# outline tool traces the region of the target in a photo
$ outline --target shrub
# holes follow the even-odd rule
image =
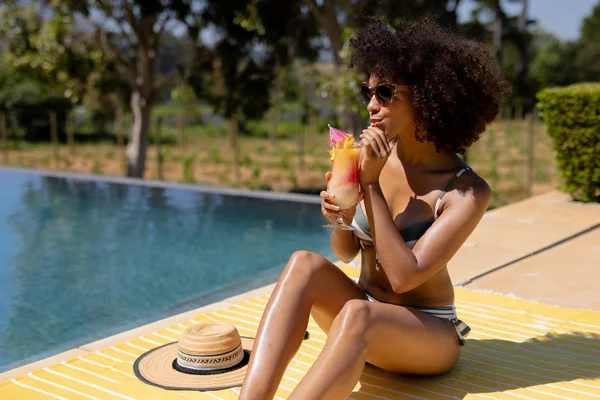
[[[284,151],[281,157],[281,159],[279,165],[282,169],[288,169],[290,166],[290,155],[289,153]]]
[[[538,93],[538,107],[547,126],[547,131],[553,140],[553,148],[562,183],[562,189],[571,195],[577,201],[589,202],[594,201],[600,203],[600,83],[585,83],[557,88],[547,88]]]
[[[224,162],[224,161],[219,148],[215,147],[211,147],[208,151],[209,152],[208,157],[209,161],[216,164],[220,164]]]
[[[296,175],[294,171],[292,170],[291,169],[288,175],[288,179],[293,189],[298,187],[298,183]]]
[[[193,183],[195,182],[194,173],[194,163],[196,155],[197,154],[193,154],[188,156],[183,160],[183,182],[188,183]]]
[[[102,173],[102,165],[100,159],[97,157],[95,157],[92,164],[91,173],[95,175],[101,175]]]
[[[253,180],[257,180],[260,178],[261,170],[260,165],[258,164],[253,164],[252,167],[252,178]]]
[[[254,153],[259,154],[265,154],[267,151],[266,147],[263,145],[258,145],[254,151]]]
[[[248,154],[244,153],[243,153],[240,158],[240,165],[243,166],[250,166],[252,165],[252,161]]]

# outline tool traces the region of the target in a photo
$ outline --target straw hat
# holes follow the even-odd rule
[[[224,322],[210,322],[197,324],[187,328],[182,334],[180,341],[165,345],[149,351],[139,357],[134,364],[134,370],[137,377],[143,382],[166,389],[177,390],[220,390],[241,385],[246,371],[254,339],[240,336],[235,326]]]

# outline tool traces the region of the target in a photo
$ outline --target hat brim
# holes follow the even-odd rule
[[[134,372],[138,379],[145,383],[165,389],[172,390],[198,390],[202,391],[221,390],[241,386],[247,369],[247,366],[255,339],[243,336],[241,336],[242,346],[244,350],[244,357],[239,368],[231,369],[221,373],[220,372],[207,374],[192,374],[181,372],[173,368],[173,361],[176,359],[178,350],[178,342],[174,342],[151,350],[141,355],[134,363]]]

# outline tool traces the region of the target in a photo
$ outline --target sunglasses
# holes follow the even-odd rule
[[[360,86],[360,93],[362,100],[365,104],[369,104],[369,103],[374,94],[376,99],[381,106],[388,106],[393,100],[395,96],[397,91],[408,91],[410,86],[403,85],[399,85],[387,83],[380,83],[374,87],[366,82],[362,82]]]

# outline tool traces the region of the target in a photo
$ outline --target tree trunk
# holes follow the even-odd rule
[[[520,102],[516,104],[515,109],[515,119],[519,121],[523,120],[524,112],[524,106],[522,101],[518,101]]]
[[[186,117],[186,113],[184,109],[179,116],[179,131],[177,140],[179,146],[182,150],[185,146],[185,137]]]
[[[138,90],[133,90],[131,97],[131,106],[133,117],[133,121],[130,138],[127,148],[127,176],[131,177],[144,178],[145,163],[149,139],[151,116],[151,105],[142,95]]]
[[[319,24],[325,32],[330,42],[331,51],[333,56],[334,64],[339,67],[343,64],[340,54],[343,44],[341,36],[342,32],[336,15],[334,0],[323,0],[322,4],[320,7],[315,0],[305,0]]]
[[[125,127],[122,108],[117,102],[117,106],[115,109],[114,124],[114,128],[116,136],[116,140],[117,152],[119,160],[123,169],[123,173],[127,174],[127,157],[126,152],[123,152],[124,140]]]
[[[529,60],[528,49],[529,43],[527,22],[528,20],[528,0],[522,0],[522,9],[518,21],[518,29],[522,39],[517,42],[518,56],[516,64],[516,85],[517,94],[523,96],[525,92],[529,92],[527,85],[528,64]]]
[[[55,166],[57,166],[58,158],[58,141],[57,120],[57,116],[56,111],[50,111],[49,116],[50,129],[51,135],[51,139],[53,150],[53,155]]]
[[[137,46],[137,59],[135,71],[136,77],[131,96],[130,102],[133,118],[130,141],[127,147],[127,175],[130,177],[143,178],[144,174],[151,123],[151,116],[153,104],[155,100],[154,84],[155,72],[156,42],[157,38],[154,29],[156,14],[149,14],[140,19],[136,29],[138,41]]]
[[[156,151],[157,173],[157,180],[163,180],[162,164],[163,164],[161,143],[162,139],[161,131],[162,127],[162,118],[159,118],[155,125]]]
[[[268,132],[269,138],[272,143],[275,144],[276,140],[277,124],[277,111],[274,105],[271,105],[271,107],[268,113],[268,121],[269,125]]]
[[[455,0],[452,8],[447,9],[447,10],[443,15],[440,21],[442,25],[451,29],[452,30],[456,30],[458,23],[458,19],[457,10],[460,4],[461,0]]]
[[[124,128],[123,124],[122,111],[120,107],[121,106],[117,106],[115,110],[115,127],[116,141],[117,147],[120,151],[124,144],[123,132]]]
[[[534,170],[534,147],[535,143],[534,139],[535,135],[535,127],[536,111],[534,108],[531,112],[529,124],[527,146],[527,154],[528,152],[527,161],[526,188],[528,197],[534,196],[533,195],[535,181]]]
[[[297,140],[298,138],[298,160],[299,166],[301,170],[304,170],[305,166],[305,156],[304,158],[305,151],[304,128],[303,126],[300,122],[298,125]]]
[[[71,156],[75,154],[74,139],[74,130],[73,125],[72,112],[68,111],[66,115],[66,123],[65,127],[67,138],[68,145]]]
[[[493,23],[493,29],[492,36],[494,53],[498,67],[502,68],[503,37],[503,20],[504,16],[503,12],[499,3],[498,4],[495,9],[495,19]]]
[[[239,140],[238,136],[239,132],[239,122],[237,116],[233,115],[229,121],[229,129],[230,143],[231,149],[233,153],[233,163],[232,163],[234,174],[234,179],[236,183],[239,183],[241,179],[240,175],[239,164]]]
[[[356,113],[351,111],[348,106],[348,101],[343,94],[343,88],[339,85],[343,84],[340,78],[345,67],[344,62],[340,54],[343,47],[342,30],[338,21],[335,8],[334,0],[323,0],[322,6],[318,6],[314,0],[307,0],[308,3],[316,19],[325,32],[329,41],[334,63],[334,80],[337,90],[342,94],[342,103],[343,107],[342,116],[343,130],[358,136],[362,126],[358,129],[355,122],[358,120]]]

